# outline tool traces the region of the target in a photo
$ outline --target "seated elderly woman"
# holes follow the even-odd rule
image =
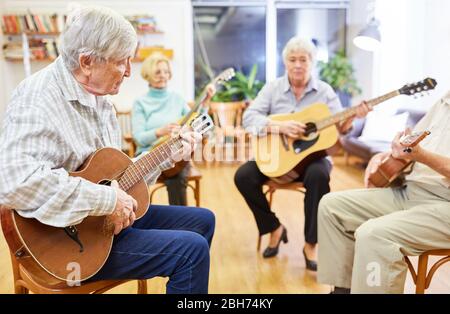
[[[124,79],[130,76],[131,71],[130,60],[134,54],[137,44],[137,35],[131,24],[122,16],[109,9],[100,7],[78,9],[68,16],[66,25],[61,37],[61,55],[53,63],[21,82],[13,93],[9,103],[0,140],[0,204],[13,208],[23,217],[34,218],[47,225],[58,227],[77,225],[89,216],[105,216],[114,228],[115,237],[109,256],[102,268],[89,280],[122,279],[145,279],[157,276],[168,277],[167,293],[207,293],[209,273],[209,248],[215,228],[215,218],[212,212],[203,208],[151,205],[145,215],[135,222],[137,201],[114,180],[110,186],[93,183],[81,177],[70,176],[68,172],[77,170],[89,156],[99,149],[106,147],[120,149],[121,143],[120,131],[111,101],[105,96],[117,94]],[[180,135],[187,146],[185,156],[189,156],[195,145],[201,138],[200,134],[182,129]],[[149,181],[154,181],[159,174],[169,166],[163,163],[151,170]],[[170,164],[176,159],[170,158],[164,162]]]
[[[149,83],[149,89],[146,94],[136,99],[133,105],[132,116],[132,121],[133,137],[138,146],[137,151],[138,155],[151,149],[158,139],[164,136],[169,135],[180,130],[180,125],[176,123],[191,110],[185,100],[177,93],[167,89],[168,83],[172,76],[171,66],[169,60],[163,55],[159,53],[154,53],[145,59],[142,66],[141,73],[142,77]],[[187,176],[189,163],[178,174],[165,180],[168,192],[169,200],[169,204],[174,205],[187,205],[186,193],[187,183]],[[207,86],[207,97],[203,104],[207,104],[209,100],[215,92],[213,84]],[[203,110],[207,110],[203,105]]]

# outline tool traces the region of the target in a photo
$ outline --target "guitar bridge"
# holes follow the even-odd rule
[[[84,247],[78,236],[78,232],[77,228],[73,226],[69,226],[69,227],[64,228],[65,233],[75,242],[80,246],[80,252],[82,252],[84,251]]]

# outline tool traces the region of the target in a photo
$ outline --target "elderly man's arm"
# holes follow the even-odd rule
[[[92,183],[79,177],[70,177],[68,172],[58,165],[63,162],[62,145],[68,145],[68,143],[62,142],[54,125],[48,115],[34,106],[18,106],[12,103],[6,119],[0,143],[0,204],[15,208],[22,216],[35,218],[43,223],[58,227],[63,227],[81,222],[84,218],[90,215],[99,216],[108,215],[116,208],[116,192],[113,188]]]
[[[450,179],[450,157],[442,155],[435,153],[423,148],[419,145],[413,147],[410,153],[406,152],[400,142],[401,137],[405,134],[409,134],[411,132],[409,131],[399,133],[394,139],[392,143],[392,156],[395,158],[415,161],[426,165],[440,174]]]
[[[243,125],[246,130],[254,134],[266,133],[270,123],[270,119],[267,117],[270,112],[271,92],[271,88],[269,84],[266,84],[259,93],[256,98],[244,112],[243,117]]]
[[[442,155],[437,154],[419,147],[419,149],[417,149],[414,157],[415,161],[422,163],[428,166],[440,174],[444,176],[450,180],[450,158]]]

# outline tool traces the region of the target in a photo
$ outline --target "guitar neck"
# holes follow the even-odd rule
[[[189,120],[194,113],[198,111],[201,105],[203,104],[207,97],[207,94],[205,89],[197,99],[194,106],[191,109],[183,118],[180,123],[181,126],[185,125]]]
[[[356,115],[357,107],[353,107],[331,116],[316,123],[317,130],[321,130],[346,120]],[[373,107],[387,100],[400,95],[400,92],[397,90],[391,92],[373,99],[366,102],[368,105]]]
[[[205,88],[200,95],[196,100],[195,104],[191,110],[184,116],[180,123],[181,126],[184,126],[189,120],[193,114],[199,110],[200,106],[204,103],[207,98],[207,93],[206,88]],[[210,84],[216,85],[218,81],[217,77],[210,82]]]
[[[180,137],[179,137],[168,140],[151,151],[135,162],[128,166],[122,176],[119,180],[119,186],[125,191],[129,190],[133,186],[144,178],[161,164],[167,160],[176,152],[182,149],[182,142]]]

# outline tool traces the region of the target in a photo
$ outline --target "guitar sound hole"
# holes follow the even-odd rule
[[[307,125],[306,126],[304,136],[308,136],[312,133],[313,133],[317,132],[317,128],[315,124],[316,123],[309,122],[305,124]]]
[[[305,140],[295,140],[292,145],[293,147],[293,151],[297,154],[299,154],[304,151],[313,146],[318,140],[320,136],[319,134],[318,136],[309,141]]]

